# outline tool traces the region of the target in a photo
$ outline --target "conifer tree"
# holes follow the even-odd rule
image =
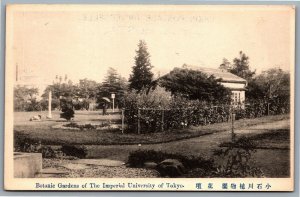
[[[142,90],[143,88],[147,88],[150,84],[151,83],[153,78],[153,72],[152,74],[151,70],[153,67],[150,62],[150,55],[147,50],[147,46],[145,42],[146,41],[140,40],[138,46],[138,50],[136,51],[135,62],[135,66],[132,67],[132,74],[130,75],[129,82],[129,88],[137,90],[138,92]]]

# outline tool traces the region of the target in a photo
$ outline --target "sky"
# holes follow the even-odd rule
[[[185,6],[100,6],[64,6],[53,5],[23,6],[9,7],[7,21],[7,33],[11,35],[7,41],[7,53],[8,57],[7,66],[18,67],[19,75],[26,75],[39,76],[31,79],[36,83],[51,84],[56,75],[63,76],[67,75],[75,84],[80,79],[86,78],[101,82],[104,78],[109,67],[115,68],[120,75],[128,79],[134,65],[135,52],[139,40],[143,40],[147,43],[154,74],[164,74],[176,67],[181,67],[184,63],[197,66],[212,68],[218,68],[224,57],[231,61],[239,55],[239,51],[243,51],[250,59],[250,70],[255,70],[259,73],[264,70],[276,67],[289,71],[294,64],[293,56],[294,52],[294,8],[286,6]]]

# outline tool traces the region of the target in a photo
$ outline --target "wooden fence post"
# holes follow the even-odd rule
[[[161,127],[161,131],[164,132],[164,110],[162,110],[162,120]]]
[[[138,129],[138,134],[140,134],[140,109],[138,107],[138,123],[137,128],[138,126],[137,131]]]
[[[122,134],[124,134],[124,109],[122,109]]]
[[[233,144],[235,141],[234,125],[235,118],[235,114],[236,113],[232,112],[231,117],[232,121],[230,122],[232,122],[231,127],[232,141]]]

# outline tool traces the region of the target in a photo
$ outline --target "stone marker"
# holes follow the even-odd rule
[[[181,162],[175,159],[166,159],[158,164],[157,168],[156,168],[158,172],[159,172],[161,176],[177,177],[183,175],[185,172],[185,168]]]
[[[17,178],[33,178],[41,171],[42,167],[42,154],[40,153],[29,153],[19,152],[15,152],[14,155],[14,177]]]

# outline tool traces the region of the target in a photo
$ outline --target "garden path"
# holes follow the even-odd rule
[[[202,156],[207,158],[211,157],[213,150],[218,149],[219,144],[225,141],[230,141],[231,137],[231,131],[226,131],[222,132],[219,132],[194,138],[165,143],[158,144],[140,145],[142,146],[134,145],[93,145],[87,146],[88,150],[88,157],[93,158],[98,158],[115,159],[119,160],[126,161],[130,152],[140,149],[152,149],[158,151],[168,152],[173,153],[179,153],[183,155],[187,155]],[[254,126],[242,127],[234,130],[238,137],[249,134],[257,134],[267,132],[271,130],[285,129],[289,129],[290,125],[290,120],[288,119],[268,123],[258,124]]]

